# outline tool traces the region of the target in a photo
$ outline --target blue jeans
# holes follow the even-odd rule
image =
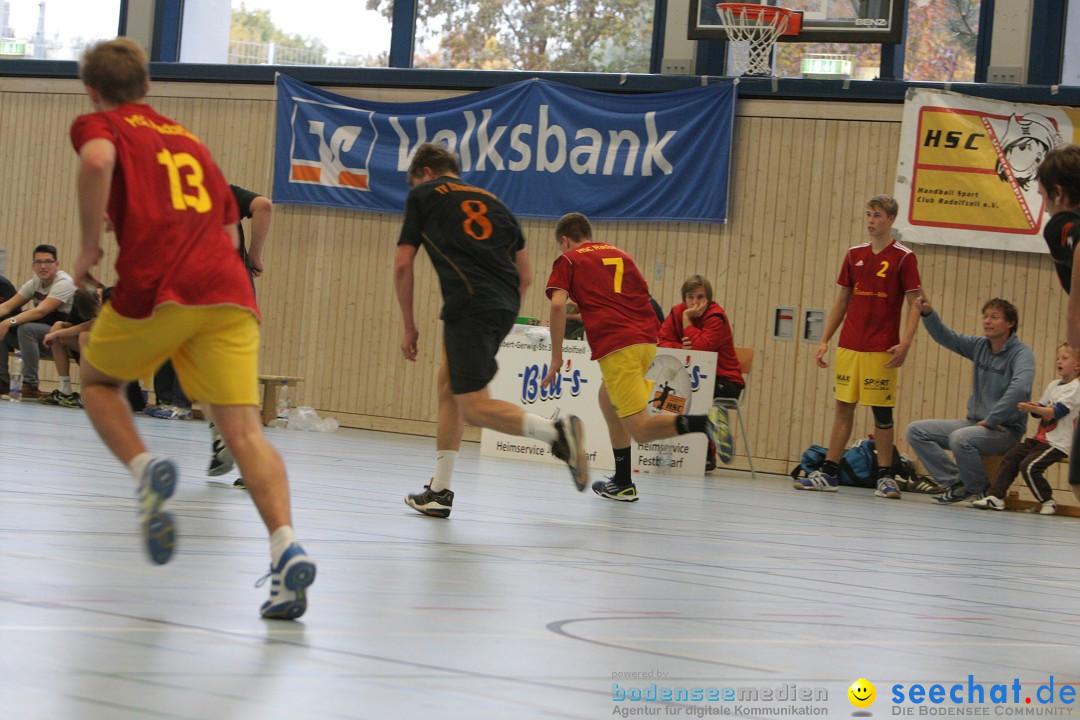
[[[908,425],[906,436],[909,444],[933,479],[945,488],[961,483],[966,490],[972,493],[986,492],[990,484],[982,462],[982,456],[1003,454],[1021,441],[1021,436],[1009,430],[996,430],[980,426],[966,419],[958,420],[933,419],[914,422]]]

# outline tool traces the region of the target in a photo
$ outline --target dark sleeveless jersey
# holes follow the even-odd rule
[[[516,253],[524,248],[525,241],[518,221],[504,204],[492,193],[470,185],[457,178],[445,176],[411,188],[406,203],[406,214],[398,243],[426,248],[438,275],[444,302],[440,318],[450,320],[490,310],[506,310],[517,313],[520,305],[519,275],[515,261]]]
[[[1052,216],[1044,226],[1043,234],[1053,261],[1060,282],[1066,293],[1070,291],[1074,252],[1077,244],[1080,240],[1080,213],[1073,211],[1062,211]]]

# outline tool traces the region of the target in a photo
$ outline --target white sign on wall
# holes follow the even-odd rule
[[[614,462],[606,424],[598,404],[598,393],[602,378],[599,364],[590,360],[590,349],[585,341],[563,341],[564,366],[551,388],[539,386],[549,367],[551,346],[547,328],[516,326],[503,342],[497,357],[499,372],[488,386],[492,397],[518,404],[528,412],[547,417],[575,414],[581,418],[585,426],[586,452],[594,469],[613,470]],[[716,353],[660,347],[648,376],[654,383],[650,405],[654,412],[664,412],[704,414],[711,405],[716,361]],[[649,443],[632,443],[634,469],[642,473],[703,474],[707,442],[703,433],[692,433]],[[484,429],[481,435],[481,455],[563,464],[551,455],[550,447],[540,441]]]

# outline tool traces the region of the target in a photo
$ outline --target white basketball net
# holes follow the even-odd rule
[[[732,63],[736,74],[744,74],[768,76],[772,75],[771,51],[778,37],[786,31],[789,19],[782,13],[778,13],[770,19],[765,15],[767,6],[762,6],[761,10],[743,7],[733,10],[723,7],[717,7],[721,23],[732,45]]]

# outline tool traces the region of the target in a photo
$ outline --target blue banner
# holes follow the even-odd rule
[[[406,173],[412,152],[422,142],[443,142],[461,157],[462,178],[496,194],[520,217],[555,218],[576,210],[596,220],[726,221],[729,170],[736,90],[730,83],[666,93],[616,96],[533,79],[456,98],[414,103],[375,102],[332,94],[279,74],[277,82],[277,118],[273,202],[318,205],[382,212],[402,213],[407,193]]]

